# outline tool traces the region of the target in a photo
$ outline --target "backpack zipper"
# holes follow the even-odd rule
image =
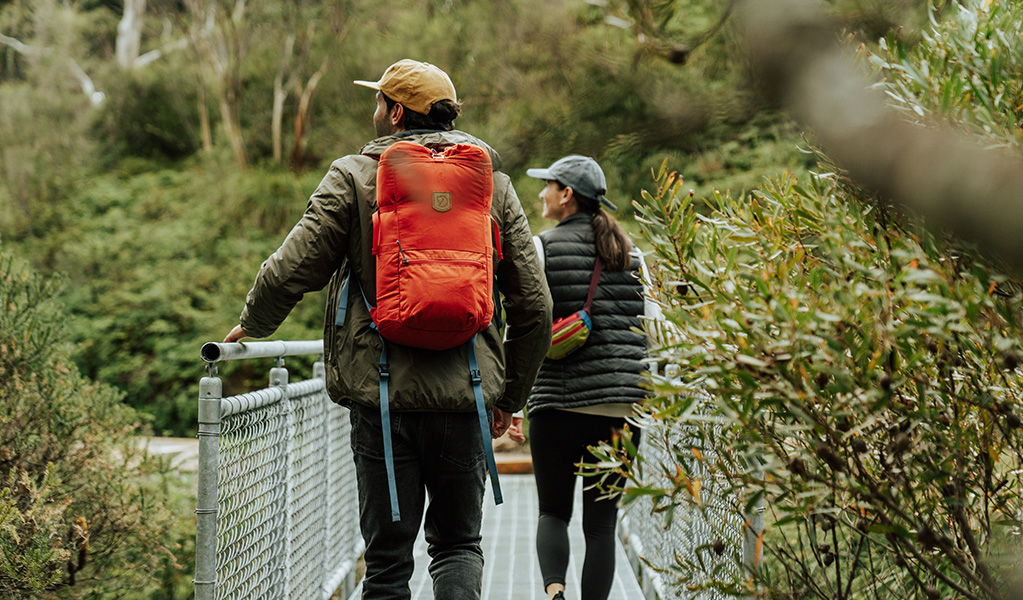
[[[396,242],[398,246],[400,254],[402,258],[403,264],[407,266],[409,262],[404,253],[402,247],[400,243],[400,240],[396,240]]]

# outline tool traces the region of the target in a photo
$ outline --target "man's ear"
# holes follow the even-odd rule
[[[567,186],[564,189],[565,196],[564,194],[563,198],[558,202],[562,205],[566,205],[571,202],[574,196],[574,191],[571,187]]]
[[[391,110],[389,117],[390,123],[396,131],[400,131],[404,129],[404,106],[398,103],[395,103]]]

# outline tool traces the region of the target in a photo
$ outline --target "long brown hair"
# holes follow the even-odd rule
[[[591,223],[594,231],[597,252],[603,261],[607,269],[613,271],[625,271],[631,266],[631,258],[632,244],[620,223],[611,215],[598,205],[595,212],[591,213]]]
[[[595,199],[580,195],[573,188],[573,193],[582,212],[590,215],[595,238],[597,253],[604,263],[604,268],[611,271],[622,271],[630,269],[632,245],[631,241],[619,222],[610,214],[601,207],[599,202]],[[557,181],[560,190],[564,190],[567,186]]]

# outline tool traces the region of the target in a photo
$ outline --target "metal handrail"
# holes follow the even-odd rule
[[[208,376],[200,379],[199,408],[199,463],[196,517],[196,566],[194,586],[196,600],[212,600],[221,597],[218,593],[218,564],[218,519],[222,511],[220,495],[221,433],[227,420],[241,414],[248,414],[280,402],[288,403],[294,398],[303,398],[316,393],[322,394],[322,402],[330,404],[325,392],[325,368],[322,360],[323,340],[300,341],[262,341],[243,343],[205,343],[199,353],[207,365]],[[226,398],[222,395],[223,384],[217,373],[218,361],[275,357],[279,359],[270,371],[269,387]],[[328,572],[323,573],[323,580],[316,584],[324,599],[329,598],[339,585],[344,585],[346,596],[355,586],[355,563],[364,548],[360,537],[354,543],[351,556],[336,556],[342,561]],[[284,356],[317,355],[321,357],[313,366],[313,378],[289,384],[288,370],[282,365]],[[283,538],[283,556],[290,557],[293,532],[291,511],[285,513],[284,531],[291,532]],[[291,464],[289,461],[282,477],[286,487],[284,505],[291,507],[292,481]],[[282,576],[285,588],[290,590],[293,565],[285,558]],[[286,409],[289,432],[295,424],[290,406]],[[289,437],[297,443],[303,444],[302,437]],[[285,454],[292,452],[290,441]],[[350,446],[343,442],[339,447],[345,449]]]
[[[220,361],[230,360],[260,358],[275,358],[289,356],[323,354],[323,339],[318,340],[286,341],[264,341],[225,343],[208,342],[203,345],[200,352],[202,359],[210,365]]]

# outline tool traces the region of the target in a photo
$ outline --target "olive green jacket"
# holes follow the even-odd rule
[[[359,154],[336,159],[310,199],[304,215],[277,251],[262,264],[239,321],[247,336],[259,338],[272,334],[306,292],[319,290],[329,283],[324,333],[328,394],[337,404],[379,406],[379,371],[381,341],[375,330],[359,288],[375,306],[375,261],[371,253],[372,215],[376,208],[376,176],[379,154],[402,138],[434,147],[469,142],[489,151],[494,165],[492,215],[500,229],[503,259],[495,259],[495,272],[507,323],[504,336],[493,323],[476,338],[476,350],[486,403],[512,412],[523,408],[551,338],[551,298],[543,272],[540,267],[526,217],[508,177],[498,171],[500,160],[496,152],[478,139],[459,131],[416,131],[379,138],[364,146]],[[444,352],[419,349],[388,342],[390,407],[394,410],[473,411],[475,407],[465,345]],[[350,287],[345,324],[341,328],[334,323],[342,284],[353,273],[359,285]]]

